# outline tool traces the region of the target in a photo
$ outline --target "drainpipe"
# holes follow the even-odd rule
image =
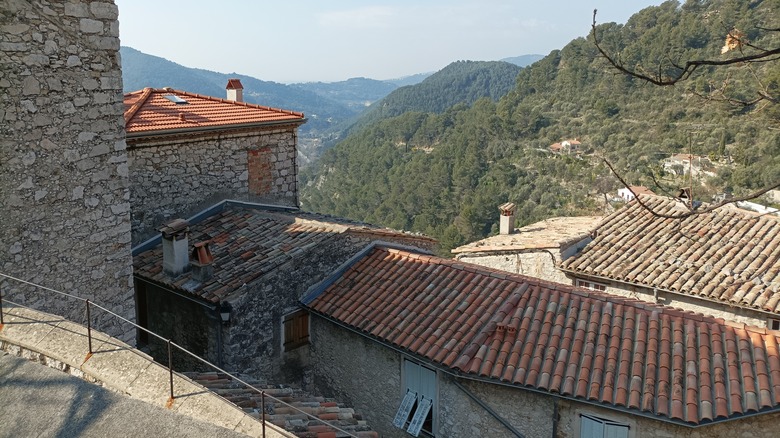
[[[451,377],[450,381],[470,398],[479,405],[487,412],[506,428],[516,437],[521,438],[525,438],[525,436],[513,427],[508,421],[503,418],[483,401],[477,397],[462,385],[453,377]],[[554,428],[555,431],[555,425]]]
[[[221,319],[220,310],[220,306],[216,305],[213,310],[215,316],[213,319],[215,324],[215,328],[217,335],[217,364],[219,368],[224,368],[223,357],[223,334],[222,336],[223,325]]]
[[[556,438],[557,436],[557,431],[559,419],[558,406],[558,401],[557,399],[553,399],[553,403],[552,434],[552,438]]]

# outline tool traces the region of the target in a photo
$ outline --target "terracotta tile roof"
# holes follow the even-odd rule
[[[195,131],[213,128],[252,126],[289,122],[300,124],[305,122],[303,113],[289,111],[201,95],[178,90],[145,88],[139,91],[124,94],[126,131],[129,139],[135,136],[154,134],[165,134],[171,131],[191,130]],[[175,103],[170,96],[174,96],[187,103]]]
[[[514,233],[506,235],[496,235],[452,249],[453,254],[507,251],[516,251],[565,247],[570,244],[586,238],[603,217],[593,216],[583,216],[581,217],[565,217],[551,218],[516,229]]]
[[[280,269],[294,258],[303,256],[311,248],[340,237],[344,233],[351,235],[366,235],[372,237],[408,240],[412,243],[419,240],[436,242],[424,236],[376,227],[343,219],[297,211],[276,211],[259,207],[255,208],[228,204],[221,210],[201,220],[190,220],[189,237],[190,252],[200,242],[208,241],[213,263],[213,277],[202,283],[196,283],[190,272],[173,279],[163,272],[162,244],[158,241],[154,247],[134,254],[134,275],[176,290],[190,293],[211,302],[217,302],[242,286]]]
[[[314,312],[350,327],[374,339],[465,376],[544,392],[561,397],[594,403],[688,426],[731,419],[754,413],[780,410],[780,355],[777,337],[761,329],[730,325],[721,320],[673,309],[444,259],[376,246],[322,290],[314,290],[301,301]]]
[[[597,237],[583,249],[581,253],[563,262],[561,268],[572,273],[604,277],[624,282],[706,298],[732,305],[780,313],[780,225],[776,217],[764,216],[727,206],[708,213],[692,216],[682,220],[657,218],[634,201],[606,218],[596,229]],[[666,197],[642,195],[640,199],[655,211],[668,214],[681,213],[688,210],[680,203]]]
[[[372,430],[362,416],[353,409],[332,399],[318,396],[312,396],[292,387],[275,385],[271,386],[247,376],[237,376],[242,380],[282,402],[277,402],[270,398],[266,398],[265,403],[261,402],[262,396],[242,383],[234,380],[226,374],[214,372],[185,372],[183,374],[241,408],[248,414],[259,419],[260,413],[265,407],[265,420],[284,428],[301,438],[317,438],[344,434],[327,425],[332,425],[361,438],[378,438],[378,433]],[[320,419],[310,418],[299,410]]]

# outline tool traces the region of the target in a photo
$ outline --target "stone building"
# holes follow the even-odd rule
[[[383,437],[427,436],[458,437],[486,436],[569,437],[707,437],[740,436],[772,437],[780,435],[780,371],[779,332],[758,329],[676,309],[389,247],[378,245],[360,253],[320,285],[311,288],[301,302],[311,311],[311,356],[315,384],[360,408]]]
[[[214,363],[271,381],[300,382],[308,366],[308,315],[300,311],[299,300],[310,286],[318,282],[376,239],[430,250],[437,242],[424,236],[385,229],[340,219],[303,212],[291,207],[270,206],[236,201],[224,201],[198,215],[165,226],[160,236],[134,249],[135,280],[139,323]],[[167,362],[167,351],[156,350],[154,340],[141,336],[139,344],[148,344],[155,356]],[[197,370],[197,362],[179,364],[180,369]],[[222,311],[227,319],[223,324]]]
[[[298,206],[296,142],[298,127],[306,121],[302,113],[271,108],[242,102],[241,85],[239,79],[230,79],[226,88],[228,100],[169,89],[146,89],[126,94],[124,98],[128,149],[133,237],[133,245],[156,235],[157,229],[162,223],[177,217],[187,217],[224,199],[244,200],[286,206]]]
[[[519,228],[515,228],[515,205],[510,203],[501,206],[511,205],[511,208],[500,208],[501,214],[500,234],[452,249],[456,260],[561,283],[570,283],[571,279],[558,269],[558,263],[576,253],[591,240],[590,233],[602,218],[594,216],[551,218]]]
[[[560,269],[577,284],[589,288],[689,310],[759,327],[780,328],[780,218],[770,215],[762,215],[730,206],[677,219],[673,216],[687,214],[690,210],[679,201],[661,196],[639,195],[643,204],[656,213],[670,217],[659,217],[635,201],[605,218],[593,231],[595,238],[578,253],[562,262]]]
[[[0,197],[3,203],[3,219],[0,223],[0,268],[4,274],[99,302],[131,320],[134,316],[130,240],[130,197],[122,99],[122,81],[119,56],[118,10],[112,1],[63,0],[4,1],[0,18],[0,177]],[[83,305],[6,279],[0,283],[4,297],[79,319],[84,311]],[[126,331],[119,327],[102,326],[104,330],[116,335]]]

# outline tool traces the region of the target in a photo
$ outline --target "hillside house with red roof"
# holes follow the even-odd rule
[[[339,269],[333,276],[308,292],[302,301],[311,312],[312,364],[317,384],[351,400],[384,437],[424,436],[451,437],[497,436],[612,438],[691,436],[704,437],[740,436],[775,437],[780,431],[780,358],[778,333],[662,306],[384,246],[374,246]]]
[[[594,239],[577,254],[563,261],[559,268],[575,281],[606,292],[664,304],[756,326],[780,329],[780,219],[772,215],[761,215],[728,205],[705,213],[695,214],[679,219],[658,217],[646,209],[667,216],[683,215],[691,211],[682,202],[661,196],[640,195],[639,199],[647,208],[634,201],[604,219],[593,231]]]
[[[233,199],[296,207],[298,203],[297,172],[297,128],[306,121],[302,113],[249,104],[242,101],[241,84],[238,79],[230,79],[227,85],[228,99],[199,95],[180,90],[148,88],[124,95],[127,151],[133,243],[137,244],[155,235],[160,224],[173,218],[189,216],[224,199]]]

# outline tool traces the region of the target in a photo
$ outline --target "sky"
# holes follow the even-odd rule
[[[575,38],[588,36],[593,10],[598,8],[597,23],[624,23],[631,15],[649,6],[661,4],[661,0],[412,0],[317,0],[279,1],[235,0],[115,0],[119,10],[121,44],[187,66],[220,72],[245,74],[262,80],[283,83],[343,81],[350,78],[395,79],[419,73],[434,72],[457,60],[488,61],[529,54],[547,55],[550,51],[561,48]]]

